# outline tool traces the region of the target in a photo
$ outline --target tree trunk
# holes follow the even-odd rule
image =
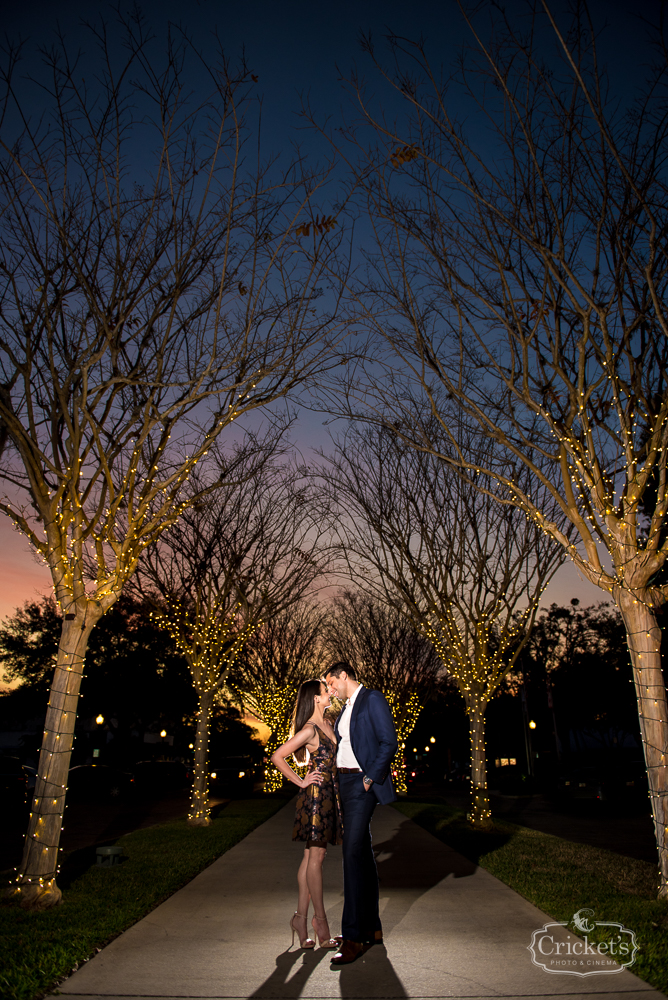
[[[398,739],[398,749],[393,759],[391,766],[391,770],[395,791],[399,794],[407,794],[408,789],[407,782],[407,767],[405,757],[406,750],[405,749],[408,738],[414,729],[421,706],[420,706],[414,716],[400,725],[396,726]]]
[[[265,747],[265,751],[264,758],[265,762],[264,769],[264,793],[268,794],[272,794],[280,790],[283,786],[284,782],[284,778],[282,774],[271,762],[271,756],[276,749],[285,741],[279,732],[273,730]]]
[[[668,817],[668,710],[665,682],[661,667],[661,632],[653,608],[643,599],[645,595],[640,591],[635,593],[616,589],[613,595],[623,617],[632,664],[638,704],[640,727],[646,765],[657,846],[660,872],[658,898],[668,897],[668,845],[666,841],[666,824]]]
[[[61,903],[62,894],[57,885],[59,843],[63,822],[66,790],[73,742],[78,698],[89,637],[94,626],[102,615],[95,605],[89,604],[85,613],[78,612],[73,620],[64,619],[45,721],[45,727],[38,768],[33,802],[20,870],[14,895],[18,895],[22,906],[28,909],[41,910]]]
[[[216,690],[211,689],[202,693],[198,691],[199,707],[198,711],[195,750],[195,767],[189,815],[187,821],[189,826],[209,826],[211,822],[209,803],[209,770],[208,749],[211,715]]]
[[[472,825],[477,828],[483,828],[490,825],[491,815],[487,786],[486,769],[485,720],[486,701],[479,699],[474,696],[470,696],[466,699],[471,749],[471,807],[467,818]]]
[[[398,748],[391,765],[391,772],[395,791],[399,794],[407,794],[407,769],[405,759],[405,748],[408,738],[414,729],[422,708],[417,695],[411,694],[404,703],[391,692],[383,691],[390,706],[394,720],[398,743]]]

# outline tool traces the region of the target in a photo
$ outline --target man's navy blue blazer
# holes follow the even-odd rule
[[[392,760],[398,749],[398,743],[391,711],[385,698],[381,692],[362,687],[355,700],[350,721],[350,734],[352,750],[365,775],[373,779],[370,791],[374,793],[381,804],[387,804],[397,799],[390,776],[390,768]],[[338,718],[334,729],[339,740]]]

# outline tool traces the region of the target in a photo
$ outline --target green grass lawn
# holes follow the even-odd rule
[[[668,991],[668,901],[657,901],[658,869],[652,864],[560,838],[502,821],[496,821],[489,831],[472,831],[466,822],[464,813],[441,803],[425,803],[403,800],[394,806],[461,854],[480,865],[554,919],[568,921],[579,908],[589,907],[595,911],[594,920],[614,920],[634,931],[640,948],[631,971],[659,990]]]
[[[7,1000],[31,1000],[45,992],[98,949],[137,921],[271,816],[286,803],[285,797],[273,796],[229,803],[208,828],[188,828],[184,819],[137,831],[118,839],[126,860],[115,867],[89,866],[96,859],[92,850],[85,853],[87,865],[81,872],[81,857],[66,859],[58,881],[63,891],[63,905],[41,913],[24,912],[15,903],[5,902],[0,908],[0,995]]]

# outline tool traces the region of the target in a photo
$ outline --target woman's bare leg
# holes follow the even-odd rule
[[[309,859],[309,851],[306,847],[298,871],[298,905],[297,912],[307,918],[309,906],[310,896],[307,878],[307,870]]]
[[[299,931],[300,941],[306,940],[311,937],[308,926],[308,912],[310,899],[307,878],[308,856],[309,852],[306,848],[298,870],[298,902],[297,913],[292,919],[291,923],[294,922],[294,928]]]
[[[314,915],[317,921],[317,932],[321,940],[327,940],[330,936],[324,906],[322,876],[322,867],[327,848],[310,846],[307,852],[308,858],[306,873],[308,888],[314,909]]]

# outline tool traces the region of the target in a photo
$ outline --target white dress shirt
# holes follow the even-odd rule
[[[355,700],[363,686],[361,683],[352,695],[347,701],[339,719],[338,726],[339,741],[337,753],[337,767],[354,768],[361,768],[353,752],[350,737],[350,724],[352,711]]]

